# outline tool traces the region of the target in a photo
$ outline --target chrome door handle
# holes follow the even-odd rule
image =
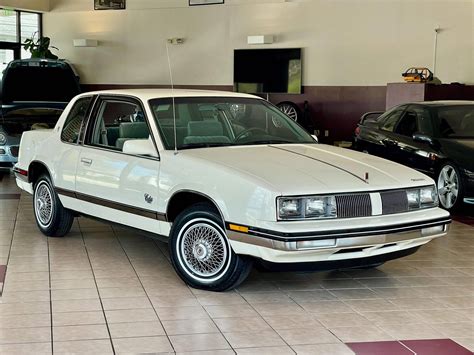
[[[92,164],[92,160],[90,159],[85,158],[81,158],[81,161],[84,165],[89,166]]]

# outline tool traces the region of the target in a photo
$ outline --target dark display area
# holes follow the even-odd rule
[[[298,48],[294,49],[268,49],[246,50],[234,50],[234,90],[238,92],[251,93],[283,93],[300,94],[302,91],[302,70],[301,49]]]

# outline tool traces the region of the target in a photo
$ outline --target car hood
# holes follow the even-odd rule
[[[373,191],[433,184],[429,177],[407,167],[370,155],[332,146],[317,144],[297,144],[283,145],[245,146],[199,149],[187,151],[183,154],[222,165],[264,181],[280,193],[289,195],[312,194],[331,192],[344,192]]]

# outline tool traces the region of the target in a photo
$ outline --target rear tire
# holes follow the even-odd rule
[[[39,177],[34,186],[33,206],[37,225],[43,234],[50,237],[62,237],[68,233],[71,229],[74,217],[72,212],[64,208],[55,191],[53,185],[49,176],[45,174]]]
[[[182,280],[192,287],[212,291],[225,291],[236,287],[245,280],[251,269],[252,263],[250,259],[238,255],[233,252],[223,227],[223,222],[215,208],[211,205],[206,203],[198,203],[188,208],[178,215],[173,224],[170,236],[169,250],[173,266]]]

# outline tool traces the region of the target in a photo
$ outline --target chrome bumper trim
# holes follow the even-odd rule
[[[230,240],[267,248],[284,251],[331,250],[336,250],[357,248],[389,245],[419,239],[432,239],[446,235],[449,229],[449,224],[440,224],[441,230],[436,230],[432,228],[423,228],[406,232],[352,237],[339,238],[336,236],[324,240],[318,239],[314,239],[322,246],[302,247],[302,241],[281,241],[234,231],[227,230],[227,235]]]
[[[463,202],[469,204],[474,204],[474,198],[464,198]]]

